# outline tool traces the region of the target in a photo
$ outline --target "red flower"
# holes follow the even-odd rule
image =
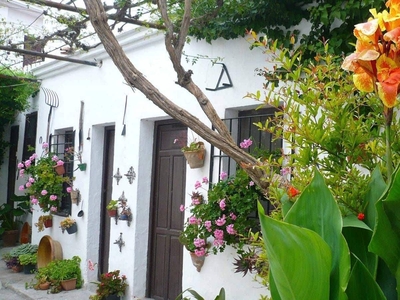
[[[359,220],[364,220],[365,216],[364,213],[359,213],[357,217]]]
[[[295,188],[296,187],[290,186],[287,191],[287,192],[289,196],[290,197],[292,198],[298,195],[299,193],[300,195],[300,191]]]

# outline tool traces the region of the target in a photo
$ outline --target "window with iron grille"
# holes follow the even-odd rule
[[[237,112],[237,117],[227,118],[223,120],[238,145],[245,139],[251,138],[253,143],[250,147],[244,150],[258,157],[260,155],[268,156],[271,154],[281,155],[282,143],[282,139],[275,139],[272,133],[260,130],[253,124],[260,122],[264,125],[267,120],[270,120],[275,117],[276,108],[266,108],[266,109],[243,111]],[[213,145],[211,148],[210,182],[215,183],[219,181],[219,175],[222,171],[226,172],[229,176],[235,175],[236,171],[238,167],[236,162]],[[261,201],[262,206],[263,205],[266,212],[271,212],[274,208],[269,201]],[[257,212],[254,212],[248,217],[253,218],[257,218]]]
[[[238,145],[245,139],[251,138],[253,143],[250,147],[244,150],[252,154],[274,154],[279,155],[282,147],[282,139],[274,139],[273,135],[269,132],[260,130],[253,124],[260,122],[264,124],[268,119],[272,119],[277,109],[275,108],[266,108],[266,109],[243,111],[239,111],[237,117],[231,118],[227,118],[223,120]],[[217,182],[219,178],[219,174],[223,171],[227,173],[230,176],[235,174],[237,166],[236,162],[213,145],[211,148],[211,157],[210,182]]]
[[[74,147],[75,131],[69,130],[61,131],[56,134],[50,136],[50,152],[56,155],[64,161],[65,173],[63,176],[67,176],[71,178],[73,177],[74,161],[70,160],[66,161],[64,157],[67,148]],[[69,193],[66,193],[66,189],[70,186],[66,183],[64,183],[63,190],[66,195],[62,197],[59,211],[56,213],[59,215],[67,216],[71,214],[71,198]]]

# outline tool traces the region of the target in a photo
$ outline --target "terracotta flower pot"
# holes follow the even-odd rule
[[[117,213],[117,210],[107,210],[109,217],[115,217]]]
[[[199,168],[203,166],[204,165],[205,153],[205,149],[198,149],[200,150],[192,151],[185,151],[184,154],[185,157],[190,167],[190,168],[194,169],[195,168]]]
[[[3,244],[4,247],[11,247],[15,246],[18,240],[18,236],[19,232],[18,230],[7,230],[2,234]]]
[[[53,220],[51,219],[46,219],[44,222],[45,229],[46,228],[48,228],[53,226]]]
[[[63,289],[64,290],[69,291],[67,290],[72,290],[76,288],[76,280],[78,279],[74,278],[72,279],[66,280],[62,280],[61,283],[61,285]]]
[[[64,165],[57,165],[59,166],[55,166],[54,169],[57,174],[57,175],[61,175],[65,174],[65,169]]]
[[[39,284],[39,289],[42,290],[48,290],[50,286],[50,282],[47,282]]]
[[[53,240],[50,236],[46,235],[44,236],[43,236],[39,243],[37,257],[37,266],[38,268],[45,267],[50,261],[63,259],[63,254],[61,244],[57,241]]]
[[[202,267],[204,264],[205,260],[205,256],[197,256],[194,252],[190,252],[190,254],[192,261],[193,265],[195,266],[197,271],[200,272]]]
[[[23,271],[23,266],[18,264],[19,265],[16,265],[12,266],[12,268],[13,272],[18,273]]]

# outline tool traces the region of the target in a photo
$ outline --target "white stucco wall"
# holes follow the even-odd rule
[[[103,144],[103,130],[105,126],[115,125],[115,141],[114,172],[119,168],[122,175],[132,166],[137,176],[131,185],[125,177],[118,184],[113,180],[113,199],[117,199],[124,192],[133,213],[133,221],[129,228],[125,222],[111,223],[110,252],[109,270],[119,269],[128,277],[129,289],[126,299],[139,299],[144,297],[146,289],[147,255],[152,158],[154,121],[170,118],[137,91],[133,92],[124,82],[122,76],[102,49],[96,49],[77,58],[91,61],[95,58],[103,60],[103,66],[99,68],[57,61],[37,67],[34,72],[42,81],[42,86],[57,92],[60,104],[53,111],[50,127],[50,133],[67,128],[78,130],[80,101],[84,101],[84,136],[83,159],[88,165],[86,172],[75,171],[74,187],[79,189],[82,195],[84,216],[80,218],[76,217],[81,206],[73,205],[72,216],[78,221],[78,233],[72,235],[62,234],[58,226],[62,217],[54,216],[54,226],[40,233],[33,228],[32,243],[38,243],[43,235],[49,235],[61,243],[66,259],[78,254],[82,259],[82,269],[86,283],[96,280],[96,272],[87,270],[87,259],[98,262],[99,203],[101,196],[101,167]],[[262,86],[262,78],[256,76],[254,69],[265,65],[265,55],[259,50],[249,51],[249,45],[244,38],[231,41],[218,40],[211,45],[204,42],[193,42],[185,48],[185,52],[190,55],[202,54],[211,57],[222,57],[232,79],[233,87],[214,92],[205,90],[220,116],[224,117],[227,109],[258,106],[254,101],[242,98],[248,92],[254,92]],[[176,77],[164,47],[163,36],[159,34],[152,35],[145,31],[136,31],[120,35],[120,42],[137,68],[162,92],[176,103],[194,114],[203,121],[207,121],[196,100],[186,91],[175,84]],[[258,299],[260,294],[267,294],[266,288],[253,281],[251,274],[245,277],[234,273],[233,258],[228,248],[224,253],[207,257],[200,274],[192,264],[188,252],[184,255],[183,278],[183,289],[192,288],[199,292],[205,299],[214,299],[222,286],[226,289],[227,299]],[[220,72],[220,66],[213,66],[209,60],[200,60],[194,65],[187,64],[186,68],[194,70],[193,79],[201,88],[214,88]],[[45,103],[44,95],[41,91],[37,99],[38,112],[37,149],[41,149],[40,139],[45,141],[49,108]],[[186,195],[192,191],[195,181],[209,174],[209,157],[203,168],[198,169],[187,168]],[[122,122],[126,95],[129,95],[126,116],[126,135],[122,137]],[[114,241],[119,238],[121,232],[125,243],[121,253]],[[37,220],[40,212],[36,207],[32,219]],[[186,206],[191,202],[187,195]],[[86,139],[90,128],[90,140]]]

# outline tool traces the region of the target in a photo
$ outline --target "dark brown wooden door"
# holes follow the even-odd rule
[[[104,140],[103,167],[102,185],[101,214],[99,256],[99,272],[104,273],[108,272],[109,261],[110,227],[111,218],[107,215],[106,207],[108,203],[111,199],[112,193],[113,165],[114,151],[115,127],[113,126],[111,127],[105,127]]]
[[[156,124],[156,133],[155,156],[153,170],[153,178],[150,237],[149,260],[148,297],[158,300],[173,300],[181,293],[182,287],[182,278],[183,248],[179,241],[179,234],[183,227],[184,215],[179,209],[184,202],[186,162],[178,144],[174,144],[174,139],[178,138],[186,140],[187,132],[187,128],[175,122],[160,122]]]

